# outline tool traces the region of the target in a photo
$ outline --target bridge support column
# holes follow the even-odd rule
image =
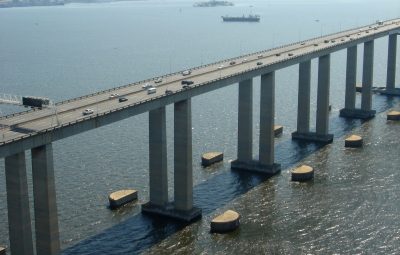
[[[298,133],[292,136],[294,139],[315,142],[331,143],[333,140],[333,135],[328,133],[329,129],[329,99],[330,77],[330,54],[328,54],[323,56],[319,57],[318,72],[318,80],[317,103],[316,130],[316,132],[310,132],[302,134]]]
[[[165,107],[161,107],[151,111],[149,111],[149,185],[150,201],[142,206],[142,211],[144,212],[161,211],[159,212],[165,211],[168,203],[168,188],[167,165],[167,155],[166,132],[166,111]]]
[[[12,255],[34,255],[33,246],[30,214],[27,181],[25,158],[25,153],[23,152],[5,158],[6,185],[7,193],[8,219],[9,228],[10,248]]]
[[[345,102],[345,108],[340,110],[340,117],[354,118],[359,110],[355,109],[356,97],[356,91],[357,69],[357,45],[351,47],[347,48],[347,52],[346,75],[346,79]]]
[[[280,165],[275,163],[274,162],[274,114],[275,92],[275,72],[271,72],[260,76],[261,77],[260,122],[259,158],[258,162],[254,160],[247,162],[232,162],[231,168],[237,169],[260,172],[272,175],[278,173],[280,170]]]
[[[189,222],[201,217],[201,209],[193,207],[192,147],[192,133],[191,110],[191,100],[189,99],[175,103],[174,108],[174,202],[168,204],[167,182],[166,139],[165,107],[154,110],[150,112],[149,120],[150,140],[150,149],[150,156],[155,158],[150,158],[150,187],[154,192],[150,191],[150,202],[142,206],[142,212],[147,213],[155,214]]]
[[[309,126],[310,118],[310,95],[311,73],[311,60],[309,60],[299,64],[299,82],[298,97],[297,120],[297,131],[292,133],[292,138],[295,139],[300,138],[306,135],[310,132]]]
[[[240,161],[240,164],[245,164],[252,161],[252,145],[253,137],[252,133],[253,127],[253,117],[252,119],[253,111],[253,86],[252,79],[251,79],[240,82],[239,83],[238,108],[238,135],[237,156],[237,160],[233,161],[232,165],[238,164]]]
[[[378,91],[382,94],[385,94],[395,96],[400,96],[400,88],[395,88],[396,68],[397,46],[397,34],[393,34],[389,35],[388,51],[387,72],[387,76],[386,89],[382,90]]]
[[[181,213],[182,217],[188,221],[190,221],[201,216],[201,210],[197,208],[193,207],[193,198],[192,155],[192,130],[191,107],[191,99],[187,99],[187,100],[176,102],[174,106],[174,203],[175,209]]]
[[[372,40],[364,43],[364,52],[363,67],[362,88],[361,109],[365,114],[365,118],[370,118],[374,117],[376,112],[375,110],[371,110],[372,106],[372,94],[373,72],[374,50],[374,41]]]
[[[60,248],[57,207],[53,161],[53,156],[52,143],[31,149],[32,159],[32,173],[33,185],[35,221],[36,245],[36,251],[37,255],[54,255],[60,253]]]

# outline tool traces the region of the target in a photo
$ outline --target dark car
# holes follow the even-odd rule
[[[166,89],[165,92],[166,95],[172,94],[174,92],[172,90]]]
[[[128,100],[128,99],[124,97],[120,97],[119,100],[119,102],[124,102]]]
[[[190,85],[194,83],[193,81],[189,80],[182,80],[181,83],[183,85]]]
[[[264,63],[260,62],[257,62],[257,65],[262,65]]]
[[[235,61],[231,61],[230,64],[231,65],[235,65],[237,63]]]

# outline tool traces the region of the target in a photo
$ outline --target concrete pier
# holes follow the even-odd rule
[[[347,51],[346,74],[346,79],[345,102],[345,106],[344,108],[340,110],[340,116],[343,117],[353,117],[355,113],[356,94],[357,88],[356,89],[357,71],[357,45],[348,48]]]
[[[311,60],[309,60],[299,64],[299,78],[298,91],[297,124],[297,131],[292,133],[292,139],[296,139],[299,137],[306,136],[310,131],[309,127],[310,117],[310,95],[311,73]]]
[[[280,165],[275,163],[274,162],[274,120],[275,86],[275,72],[271,72],[266,74],[261,75],[260,112],[260,129],[259,152],[259,160],[243,161],[236,160],[231,162],[231,168],[234,169],[259,172],[269,174],[274,174],[280,171]]]
[[[396,88],[395,84],[396,82],[396,69],[397,47],[397,34],[391,34],[390,36],[389,34],[388,46],[388,50],[387,71],[387,75],[386,88],[383,90],[379,90],[379,93],[389,95],[396,96],[400,96],[400,88]]]
[[[60,246],[56,195],[54,175],[53,156],[52,143],[31,149],[32,159],[32,175],[33,185],[35,221],[36,245],[36,250],[37,254],[55,255],[60,253]]]
[[[333,141],[333,135],[328,133],[329,129],[329,99],[330,77],[330,54],[329,54],[319,57],[318,72],[317,110],[316,123],[316,132],[296,132],[292,133],[292,138],[294,139],[313,142],[318,142],[329,143]]]
[[[7,196],[8,218],[9,228],[10,250],[13,255],[34,255],[33,246],[29,203],[26,168],[25,159],[25,152],[21,152],[5,158],[5,166],[6,182]]]
[[[246,80],[239,83],[238,113],[238,139],[237,156],[237,160],[241,162],[247,162],[252,160],[252,156],[253,124],[253,86],[252,79]]]
[[[150,170],[149,174],[150,190],[150,203],[156,205],[161,206],[165,206],[168,202],[168,187],[167,164],[166,124],[166,112],[165,107],[161,107],[151,111],[149,111],[149,164]]]
[[[365,118],[373,118],[375,115],[375,111],[371,109],[372,105],[372,94],[373,72],[374,50],[374,41],[372,40],[364,43],[364,51],[363,68],[362,85],[361,106],[361,110],[364,114]]]

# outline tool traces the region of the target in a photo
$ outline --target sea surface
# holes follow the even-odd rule
[[[149,200],[148,169],[148,114],[143,114],[53,143],[60,235],[63,254],[351,254],[400,254],[400,156],[400,123],[386,121],[386,110],[399,108],[399,98],[373,95],[373,107],[378,113],[372,121],[348,120],[337,117],[344,104],[346,51],[340,51],[331,55],[330,132],[335,135],[334,143],[326,146],[293,142],[290,133],[296,130],[298,65],[276,71],[276,124],[284,126],[284,132],[276,141],[276,162],[282,164],[282,172],[272,178],[230,170],[230,161],[236,159],[238,84],[192,98],[194,203],[204,211],[202,219],[190,225],[148,217],[140,213],[140,205]],[[400,16],[400,2],[396,0],[270,0],[237,0],[234,7],[194,8],[193,1],[173,0],[156,0],[91,4],[69,4],[62,6],[0,9],[0,93],[49,97],[56,102],[175,71],[319,36]],[[227,209],[233,209],[241,214],[241,226],[237,231],[224,235],[208,233],[210,220]],[[387,38],[375,40],[374,86],[386,86]],[[9,245],[4,162],[0,159],[0,245]],[[107,194],[123,188],[133,188],[139,190],[139,201],[113,211],[107,208]],[[173,123],[172,106],[167,106],[169,197],[173,200]],[[306,163],[316,170],[314,181],[301,184],[290,182],[289,169]],[[259,107],[259,78],[254,78],[254,157],[258,157]],[[224,162],[207,168],[200,167],[201,153],[215,150],[225,152]],[[261,23],[222,23],[221,15],[240,15],[249,13],[261,15]],[[311,128],[315,128],[317,61],[312,60]],[[344,138],[353,132],[364,137],[364,147],[360,149],[344,149]],[[363,46],[359,45],[358,80],[361,84]],[[30,151],[26,155],[30,194],[32,195]],[[0,105],[1,115],[25,109]],[[400,70],[398,66],[397,75],[399,86]]]

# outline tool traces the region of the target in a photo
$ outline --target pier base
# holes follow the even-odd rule
[[[196,220],[201,218],[202,214],[202,210],[200,208],[194,207],[190,210],[186,211],[180,210],[175,209],[174,203],[172,202],[169,203],[165,206],[161,206],[153,204],[152,205],[149,201],[148,203],[142,205],[142,212],[146,214],[158,215],[162,217],[165,217],[175,219],[181,221],[187,222],[191,222],[196,221]]]
[[[333,139],[333,134],[325,134],[327,135],[318,134],[315,132],[300,133],[296,131],[292,133],[292,139],[296,140],[313,142],[326,143],[332,143]]]
[[[376,91],[377,92],[384,95],[395,96],[400,96],[400,88],[396,88],[388,90],[389,89],[383,88],[380,88],[376,89]]]
[[[241,161],[235,160],[231,162],[231,169],[237,170],[241,170],[255,172],[272,175],[279,173],[281,170],[281,165],[275,163],[271,165],[265,165],[260,163],[260,162],[255,160],[243,162],[244,161]]]
[[[346,118],[363,119],[370,119],[375,117],[376,112],[375,110],[371,110],[353,109],[348,109],[344,108],[340,110],[340,112],[339,116],[342,117]]]

